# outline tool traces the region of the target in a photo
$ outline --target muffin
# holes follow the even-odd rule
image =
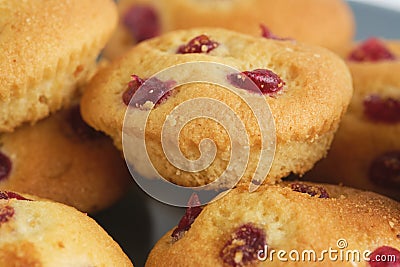
[[[263,185],[256,191],[249,194],[246,188],[239,187],[231,190],[228,194],[202,208],[196,205],[190,206],[176,228],[168,232],[156,244],[148,256],[146,266],[270,266],[378,266],[374,260],[379,260],[378,255],[395,255],[396,259],[394,266],[400,262],[400,204],[390,199],[374,193],[334,185],[296,182],[267,186]],[[371,259],[370,265],[365,261]]]
[[[92,75],[96,67],[96,59],[112,33],[117,23],[117,13],[115,5],[111,0],[92,0],[50,1],[34,0],[32,1],[3,1],[0,6],[0,132],[8,132],[25,122],[32,123],[67,105],[78,92],[78,87],[86,83]]]
[[[103,54],[104,58],[113,60],[121,56],[125,52],[129,50],[134,44],[159,35],[161,31],[162,24],[159,17],[159,11],[154,7],[159,5],[159,1],[145,0],[123,0],[118,2],[117,6],[118,10],[119,18],[118,24],[111,37],[108,41],[104,49]]]
[[[67,204],[86,212],[95,212],[111,205],[124,194],[132,180],[125,163],[119,152],[113,145],[111,140],[103,134],[92,129],[82,120],[79,111],[79,106],[75,106],[69,109],[58,112],[32,126],[26,125],[18,128],[12,133],[3,133],[0,137],[0,190],[9,190],[32,194]]]
[[[400,70],[400,42],[371,38],[346,50],[347,63],[353,76],[354,94],[348,111],[342,121],[326,159],[316,164],[315,168],[306,177],[315,181],[325,181],[333,183],[341,183],[358,188],[366,189],[390,196],[400,201],[400,141],[398,137],[400,133],[400,80],[397,74]]]
[[[14,192],[0,191],[0,265],[4,267],[29,266],[41,266],[45,267],[60,266],[133,266],[128,258],[119,246],[93,219],[71,207],[58,203],[23,195]]]
[[[346,110],[352,94],[351,78],[348,69],[342,60],[328,50],[291,41],[280,41],[246,35],[222,29],[201,28],[171,32],[159,37],[140,43],[119,60],[115,61],[97,74],[86,88],[81,103],[82,117],[89,125],[110,135],[118,148],[122,150],[122,134],[125,112],[143,116],[151,108],[143,137],[138,133],[143,129],[140,119],[125,121],[127,130],[131,133],[127,139],[135,140],[130,148],[125,147],[124,152],[130,164],[141,175],[148,177],[154,174],[142,160],[147,156],[137,150],[136,142],[145,141],[148,156],[157,172],[169,181],[184,186],[201,186],[216,180],[226,169],[229,176],[242,179],[247,184],[255,172],[263,149],[261,135],[271,135],[268,141],[276,144],[275,155],[266,181],[272,183],[292,172],[300,175],[312,168],[315,162],[325,155],[342,115]],[[202,98],[213,99],[228,106],[243,124],[249,140],[237,140],[242,131],[236,129],[230,137],[223,126],[208,118],[198,118],[187,123],[179,133],[179,147],[185,158],[196,161],[200,156],[199,147],[201,140],[209,138],[213,140],[217,149],[214,160],[209,167],[200,171],[186,171],[171,164],[164,154],[161,138],[164,122],[180,104]],[[261,101],[261,105],[269,104],[275,126],[261,133],[257,120],[241,96]],[[242,175],[234,168],[228,168],[233,144],[250,151],[246,169]],[[177,79],[201,78],[203,73],[215,76],[226,83],[222,86],[215,84],[195,82],[174,87]],[[151,76],[170,67],[182,68],[163,80]],[[236,70],[227,74],[209,69],[210,64],[225,65]],[[195,104],[190,112],[213,109],[212,104],[200,105]],[[199,64],[207,64],[199,71],[184,67]],[[175,142],[177,135],[166,135],[166,144]],[[172,116],[168,121],[173,125],[180,122],[181,118]],[[135,95],[143,83],[147,89]],[[229,118],[226,127],[232,127]],[[137,162],[131,162],[128,158],[134,158]],[[228,85],[235,89],[226,90]]]
[[[105,50],[105,57],[115,58],[123,54],[132,45],[165,32],[178,29],[188,29],[196,27],[218,27],[258,36],[263,34],[261,25],[267,26],[272,32],[280,36],[296,39],[300,41],[323,46],[336,51],[344,45],[348,45],[351,41],[354,34],[355,25],[352,11],[346,2],[341,0],[327,0],[323,1],[315,0],[287,0],[275,1],[271,0],[227,1],[162,0],[120,0],[119,5],[120,22]]]

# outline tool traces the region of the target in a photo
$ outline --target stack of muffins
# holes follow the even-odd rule
[[[97,68],[97,58],[115,28],[118,16],[115,4],[107,0],[97,0],[47,1],[36,0],[32,1],[0,1],[0,99],[0,140],[0,266],[132,266],[131,262],[116,242],[92,219],[82,212],[96,212],[109,206],[122,196],[131,180],[123,159],[107,137],[90,128],[82,119],[79,110],[79,102],[82,87],[90,80]]]
[[[355,26],[350,8],[342,0],[206,0],[122,0],[118,2],[119,22],[114,4],[108,0],[47,2],[35,1],[0,5],[1,65],[2,100],[0,129],[4,132],[0,157],[2,164],[0,186],[5,191],[1,193],[0,228],[2,232],[0,254],[2,266],[132,266],[121,249],[88,217],[65,205],[41,199],[46,198],[76,207],[81,211],[94,212],[111,205],[127,188],[129,178],[118,148],[122,153],[124,120],[128,110],[143,116],[150,109],[144,134],[135,138],[146,143],[148,157],[159,176],[179,186],[201,187],[216,181],[224,173],[228,173],[228,183],[239,180],[232,189],[207,205],[202,205],[196,194],[191,197],[185,214],[177,226],[160,239],[148,256],[146,266],[280,266],[288,263],[294,266],[400,266],[400,204],[384,196],[360,189],[368,189],[399,198],[400,152],[396,151],[400,104],[397,92],[400,86],[394,67],[398,68],[400,52],[397,44],[371,39],[361,45],[352,43]],[[185,102],[206,97],[227,105],[243,123],[248,139],[244,142],[226,132],[233,125],[221,125],[206,116],[193,119],[179,131],[179,136],[163,134],[165,122]],[[192,82],[176,86],[173,79],[162,81],[152,76],[168,68],[191,62],[210,62],[225,65],[237,70],[222,78],[235,89],[231,91],[215,83]],[[259,100],[270,107],[274,123],[275,151],[268,174],[253,193],[248,190],[262,156],[262,132],[251,110],[240,96]],[[212,139],[217,150],[212,163],[202,171],[184,171],[173,165],[163,151],[163,141],[172,142],[177,138],[182,155],[193,162],[201,156],[199,148],[203,139]],[[245,169],[240,175],[230,164],[234,144],[248,149],[249,154]],[[142,162],[143,155],[132,156],[139,162],[127,162],[138,174],[152,178]],[[58,233],[57,226],[64,226],[65,217],[71,219],[71,235]],[[143,125],[138,121],[129,121],[129,131],[140,132]],[[305,176],[319,183],[288,180],[289,175]],[[96,58],[104,46],[105,64],[96,66]],[[193,111],[211,110],[213,106],[192,106]],[[96,131],[102,131],[113,139],[114,147],[109,140]],[[390,189],[379,191],[376,185],[388,185]],[[216,190],[224,190],[226,185],[215,183]],[[345,187],[337,183],[351,184],[359,189]],[[55,251],[63,256],[47,257]],[[178,125],[182,118],[178,116],[173,119]],[[181,71],[180,76],[196,75]],[[131,148],[126,153],[141,153]]]

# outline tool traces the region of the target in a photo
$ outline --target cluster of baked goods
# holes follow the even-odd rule
[[[119,246],[97,223],[82,212],[96,212],[109,206],[125,193],[131,179],[123,159],[108,137],[90,128],[81,118],[79,104],[83,86],[88,82],[98,68],[98,56],[116,27],[118,15],[115,3],[110,0],[94,0],[48,1],[35,0],[31,1],[0,1],[0,183],[0,266],[10,267],[25,266],[132,266],[131,262]]]
[[[400,264],[400,203],[372,192],[358,190],[367,189],[399,198],[400,156],[397,134],[400,121],[399,80],[396,73],[400,51],[398,44],[371,39],[361,44],[352,44],[355,27],[352,12],[343,0],[172,0],[120,0],[116,6],[111,0],[76,0],[52,2],[35,0],[0,4],[0,47],[1,85],[0,122],[1,138],[0,165],[0,197],[0,266],[133,266],[120,248],[94,221],[71,207],[38,198],[46,198],[69,205],[86,212],[94,212],[109,206],[121,196],[129,185],[129,174],[121,156],[123,152],[132,174],[151,179],[161,178],[180,187],[203,187],[213,183],[213,190],[224,193],[206,205],[194,193],[189,200],[186,212],[177,227],[161,238],[149,255],[145,266],[280,266],[289,262],[294,266],[396,266]],[[204,155],[205,139],[211,139],[216,150],[209,165],[197,170],[194,166]],[[188,162],[185,169],[176,165],[180,158],[166,151],[173,143]],[[285,181],[291,173],[321,183]],[[103,47],[104,64],[98,64],[98,56]],[[192,117],[176,111],[185,106]],[[353,189],[337,184],[342,182],[360,189]],[[261,121],[266,110],[272,115]],[[194,68],[192,63],[199,63],[204,69]],[[178,132],[167,130],[180,125]],[[250,185],[256,186],[255,192],[249,192]],[[180,71],[165,72],[177,66]],[[258,181],[253,177],[266,172]],[[202,80],[205,72],[209,81]],[[139,150],[143,143],[146,152]],[[113,143],[101,131],[113,139]]]
[[[399,204],[382,196],[340,186],[294,182],[284,183],[280,181],[289,174],[303,175],[325,156],[331,161],[332,168],[317,176],[321,182],[339,183],[333,177],[356,179],[363,174],[343,171],[349,166],[352,151],[341,161],[334,159],[328,151],[340,123],[353,113],[353,102],[361,99],[356,89],[368,83],[372,88],[377,75],[362,74],[359,86],[355,70],[360,58],[375,57],[375,47],[374,40],[349,53],[347,47],[351,46],[354,23],[348,6],[341,1],[152,1],[119,1],[120,24],[104,53],[113,62],[97,74],[86,89],[82,101],[82,116],[91,126],[110,135],[117,147],[124,150],[134,170],[142,176],[160,176],[177,185],[194,187],[207,185],[216,181],[223,174],[235,181],[240,176],[235,188],[202,209],[199,202],[189,201],[191,205],[175,230],[168,233],[156,244],[147,261],[147,266],[231,266],[264,265],[279,266],[280,262],[259,261],[256,254],[266,246],[278,250],[300,250],[315,249],[316,254],[344,239],[351,249],[370,250],[372,257],[390,252],[399,255]],[[201,157],[201,141],[208,138],[213,140],[217,150],[211,165],[200,171],[183,170],[176,167],[165,153],[165,144],[173,143],[175,136],[164,129],[166,124],[183,125],[184,115],[176,115],[176,110],[186,102],[198,98],[211,98],[228,105],[243,123],[248,135],[247,143],[238,140],[239,130],[229,133],[228,127],[234,123],[228,119],[228,125],[219,125],[209,118],[202,117],[188,122],[179,132],[179,148],[184,156],[193,161]],[[264,98],[270,108],[275,124],[275,154],[267,176],[258,190],[250,194],[247,189],[258,166],[262,147],[262,134],[248,106],[236,94]],[[196,71],[182,69],[177,76],[169,76],[165,81],[154,75],[166,69],[190,62],[214,62],[227,65],[239,71],[227,76],[226,81],[238,89],[238,93],[224,89],[220,84],[182,83],[187,76],[196,76]],[[245,170],[241,173],[230,163],[235,142],[241,146],[249,148],[249,156]],[[398,196],[398,161],[394,160],[393,167],[382,174],[378,169],[376,176],[392,185],[393,197]],[[397,117],[386,113],[399,111],[396,102],[391,99],[373,108],[372,113],[384,110],[382,116]],[[136,147],[143,138],[146,144],[146,152],[157,174],[148,168],[140,152],[124,146]],[[319,263],[327,266],[367,264],[365,258],[355,262],[335,262],[326,258]],[[130,111],[144,118],[150,108],[143,134],[141,121],[126,121]],[[388,90],[395,92],[397,80],[393,71],[390,77],[380,79],[392,84]],[[191,112],[213,109],[211,101],[199,107],[191,106]],[[357,134],[344,133],[341,129],[337,136],[344,135],[349,139],[360,139]],[[133,134],[135,141],[126,143],[125,130]],[[224,181],[214,186],[224,188],[233,181]],[[388,71],[369,70],[374,74],[383,73],[390,75]],[[393,68],[397,62],[391,60],[386,68]],[[304,16],[305,10],[318,13]],[[254,83],[259,89],[251,88],[248,83]],[[332,51],[320,48],[314,45],[324,46]],[[349,130],[355,122],[349,122]],[[356,90],[353,98],[353,83]]]
[[[92,1],[62,1],[50,4],[42,1],[1,3],[1,35],[2,41],[0,46],[1,86],[0,120],[1,142],[1,166],[0,189],[32,194],[74,206],[85,212],[95,212],[112,204],[125,190],[131,180],[123,159],[107,137],[89,127],[81,118],[79,104],[82,86],[90,80],[97,68],[97,58],[113,31],[117,21],[117,12],[113,1],[99,0],[94,4],[103,7],[100,12],[93,10]]]

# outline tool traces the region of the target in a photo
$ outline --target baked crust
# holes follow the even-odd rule
[[[79,107],[76,106],[70,109],[60,111],[34,125],[25,125],[17,129],[12,133],[5,133],[0,136],[1,152],[10,158],[12,166],[9,176],[0,180],[0,190],[8,190],[29,193],[73,206],[82,211],[92,213],[108,207],[123,195],[132,181],[124,160],[118,150],[113,146],[112,141],[106,136],[92,129],[83,122],[79,114]]]
[[[6,221],[1,221],[0,234],[0,264],[5,267],[26,266],[32,267],[73,266],[114,266],[129,267],[134,266],[119,246],[95,221],[85,214],[78,211],[74,208],[58,203],[27,196],[26,197],[35,200],[0,199],[0,209],[7,207],[13,211],[13,215]]]
[[[251,223],[264,231],[266,236],[266,242],[270,250],[284,250],[288,253],[294,249],[300,252],[304,250],[314,250],[319,257],[322,251],[330,248],[340,250],[337,246],[338,239],[345,239],[348,245],[345,250],[373,251],[377,248],[384,245],[400,249],[400,239],[396,236],[400,231],[400,204],[390,199],[377,194],[345,187],[325,184],[300,183],[317,187],[324,187],[330,198],[321,198],[304,193],[296,192],[291,189],[291,184],[300,182],[289,182],[271,186],[262,186],[255,192],[249,193],[246,188],[235,188],[221,198],[205,206],[183,237],[177,241],[172,242],[171,231],[165,234],[156,244],[147,259],[146,266],[230,266],[224,264],[219,254],[234,230],[242,225]],[[324,261],[279,261],[274,254],[276,260],[257,261],[257,259],[247,266],[366,266],[366,262],[362,260],[358,262],[334,261],[325,256]]]
[[[352,74],[354,90],[354,95],[349,106],[348,112],[344,116],[334,140],[326,158],[317,163],[315,168],[304,178],[320,182],[341,183],[346,185],[377,192],[391,197],[400,200],[400,193],[399,189],[389,185],[379,185],[371,181],[369,177],[369,171],[371,163],[381,155],[389,151],[400,150],[400,142],[398,137],[400,132],[400,123],[384,123],[372,121],[364,115],[364,107],[363,102],[368,95],[378,95],[383,98],[389,97],[400,100],[400,80],[397,75],[400,71],[400,60],[392,61],[364,62],[346,61]],[[400,41],[386,40],[384,42],[393,54],[400,58]],[[342,56],[346,57],[357,43],[346,49]]]
[[[242,1],[238,0],[222,1],[169,0],[120,0],[118,4],[119,13],[121,18],[119,25],[109,43],[105,51],[106,56],[114,59],[120,56],[137,42],[122,21],[125,15],[132,6],[144,6],[152,8],[158,17],[161,32],[165,32],[180,29],[188,29],[198,27],[220,27],[256,36],[261,36],[260,24],[264,24],[275,34],[281,37],[292,38],[304,42],[325,47],[338,52],[342,47],[351,44],[355,31],[355,21],[351,9],[345,1],[339,0],[283,0],[279,1],[269,0],[254,0]]]
[[[78,87],[87,82],[95,70],[97,57],[107,41],[115,27],[117,22],[117,13],[115,5],[111,0],[101,0],[89,1],[85,0],[57,1],[47,1],[36,0],[32,1],[3,1],[0,5],[0,132],[11,131],[24,122],[33,123],[66,105],[70,102],[74,95],[78,94]]]

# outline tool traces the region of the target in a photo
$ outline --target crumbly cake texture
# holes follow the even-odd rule
[[[4,175],[6,167],[6,160],[1,159],[2,173],[0,180],[0,190],[8,190],[28,193],[60,202],[73,206],[82,211],[92,213],[103,209],[111,205],[122,196],[130,185],[132,180],[121,154],[113,145],[111,139],[101,133],[94,130],[84,123],[79,113],[79,106],[60,111],[32,126],[26,125],[18,128],[12,133],[5,133],[0,136],[0,154],[9,159],[11,166],[8,174]]]
[[[85,214],[78,211],[74,208],[59,203],[36,199],[31,196],[24,196],[31,200],[16,199],[15,196],[8,198],[9,193],[2,191],[0,202],[0,265],[4,267],[27,266],[43,267],[60,266],[114,266],[129,267],[134,266],[119,246],[95,221]],[[23,195],[19,194],[18,198]]]
[[[222,29],[201,28],[171,32],[160,37],[140,43],[119,60],[115,61],[97,74],[85,90],[81,103],[81,108],[83,119],[96,129],[103,131],[112,137],[116,146],[121,149],[122,143],[121,138],[124,115],[127,107],[122,100],[122,95],[126,90],[132,74],[147,78],[164,69],[180,63],[204,61],[222,63],[242,71],[257,69],[268,69],[279,75],[285,83],[284,89],[274,97],[265,96],[275,120],[277,140],[276,154],[267,181],[272,182],[276,181],[292,172],[302,174],[311,168],[315,162],[325,155],[342,115],[346,110],[352,94],[351,78],[348,69],[341,59],[326,49],[295,43],[291,41],[278,41],[250,36]],[[198,143],[207,136],[216,142],[218,150],[216,158],[211,167],[198,173],[180,172],[168,162],[162,151],[160,135],[164,119],[180,102],[199,97],[212,97],[229,105],[245,124],[250,140],[250,159],[243,181],[248,182],[256,167],[261,144],[259,129],[254,118],[244,104],[239,102],[233,94],[215,85],[194,83],[177,87],[175,92],[151,112],[146,129],[146,143],[149,155],[157,170],[165,177],[178,184],[194,186],[208,183],[220,175],[229,162],[230,152],[229,139],[221,127],[208,119],[199,119],[183,128],[180,133],[179,142],[182,152],[187,158],[195,159],[199,156]],[[175,53],[181,45],[204,33],[220,45],[208,53],[179,54]]]
[[[32,1],[1,1],[0,6],[0,132],[11,131],[24,122],[33,123],[68,104],[73,96],[78,94],[78,87],[86,83],[95,71],[97,57],[109,38],[117,23],[117,13],[115,5],[112,0],[94,0],[48,1],[34,0]]]
[[[153,28],[144,28],[136,25],[142,20],[148,23],[159,23],[159,33],[180,29],[188,29],[196,27],[219,27],[261,37],[261,24],[265,25],[277,36],[293,38],[303,42],[326,47],[338,52],[344,45],[349,45],[354,35],[355,29],[354,17],[351,9],[345,1],[339,0],[327,0],[323,1],[315,0],[284,0],[280,1],[266,0],[256,0],[242,1],[238,0],[224,1],[164,0],[120,0],[119,4],[120,22],[105,51],[105,55],[110,58],[115,58],[121,55],[132,45],[138,42],[130,31],[130,27],[135,32],[143,32],[151,35],[156,33]],[[133,20],[136,22],[127,27],[123,20],[128,15],[141,17]],[[134,6],[148,8],[141,10],[130,13]],[[148,15],[150,9],[153,15]]]
[[[242,255],[248,258],[255,255],[245,255],[246,251],[237,250],[236,258],[231,255],[222,253],[226,259],[225,263],[231,258],[236,259],[237,265],[224,264],[221,253],[226,245],[232,238],[232,234],[240,227],[250,225],[257,229],[265,235],[265,242],[268,246],[269,252],[283,250],[289,252],[295,249],[301,254],[303,250],[313,250],[320,256],[321,251],[330,248],[340,250],[337,245],[338,239],[345,239],[348,245],[344,250],[368,250],[372,251],[382,246],[388,246],[400,250],[400,239],[397,235],[400,231],[400,204],[390,199],[371,192],[362,191],[345,187],[322,184],[292,182],[269,186],[262,185],[256,192],[249,193],[246,188],[235,188],[222,198],[205,206],[201,212],[181,238],[173,242],[171,236],[172,230],[164,235],[156,244],[148,257],[146,266],[260,266],[368,266],[365,261],[356,262],[336,261],[330,261],[327,254],[324,261],[313,262],[295,261],[282,262],[278,260],[276,253],[272,262],[268,259],[263,262],[254,259],[245,264],[240,260]],[[324,190],[329,194],[329,198],[323,198],[292,190],[293,184],[310,186],[306,191],[319,190]],[[250,238],[256,232],[253,228],[248,239],[244,238],[232,242],[234,248],[235,244],[252,252],[252,246],[246,242],[252,241],[256,245],[260,235]]]
[[[322,182],[339,183],[346,185],[369,190],[383,194],[391,197],[400,200],[400,189],[397,181],[397,187],[390,184],[382,183],[378,184],[371,179],[369,173],[372,162],[387,152],[396,151],[400,151],[400,142],[398,137],[400,133],[400,123],[387,123],[371,120],[365,114],[365,107],[363,103],[366,98],[371,95],[377,95],[384,99],[389,97],[400,101],[400,81],[397,74],[400,72],[400,41],[383,41],[387,47],[398,59],[394,61],[364,62],[360,62],[346,61],[353,76],[354,96],[351,101],[348,111],[344,117],[326,158],[317,163],[314,169],[305,175],[306,179]],[[346,57],[349,53],[358,44],[355,44],[351,47],[346,49],[342,56]]]

